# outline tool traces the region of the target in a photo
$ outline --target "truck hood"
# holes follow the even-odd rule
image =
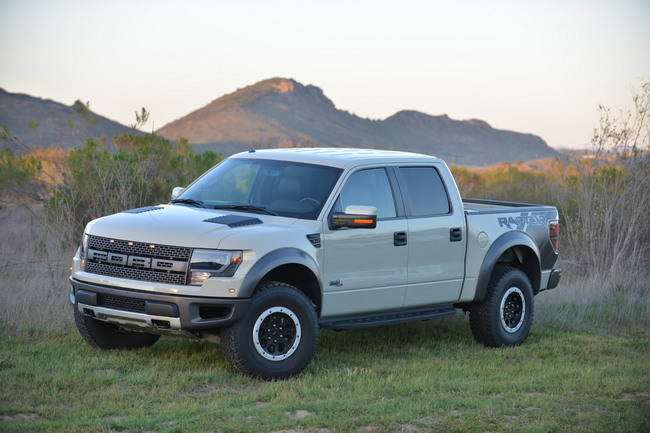
[[[125,211],[91,221],[86,228],[86,233],[97,236],[131,241],[198,248],[218,248],[222,239],[233,235],[254,232],[264,233],[270,230],[276,231],[283,228],[289,229],[297,220],[293,218],[279,217],[245,212],[205,209],[179,205],[160,205]]]

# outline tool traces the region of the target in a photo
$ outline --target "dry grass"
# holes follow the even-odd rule
[[[586,330],[593,329],[603,331],[618,328],[630,328],[639,327],[650,329],[650,279],[646,271],[641,270],[635,274],[585,275],[568,263],[559,263],[563,270],[563,278],[558,288],[541,294],[536,297],[536,308],[535,327],[568,330]]]
[[[42,211],[39,207],[34,207],[33,213],[22,207],[4,204],[0,209],[0,321],[3,331],[12,335],[29,335],[39,333],[56,333],[71,329],[72,321],[69,306],[67,280],[72,252],[62,249],[46,238],[39,222],[38,213]]]

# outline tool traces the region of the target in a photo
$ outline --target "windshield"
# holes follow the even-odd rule
[[[342,171],[341,169],[318,165],[272,160],[233,158],[224,161],[205,174],[183,192],[175,202],[185,204],[200,203],[202,207],[242,210],[246,211],[273,214],[282,216],[316,220],[319,214]]]

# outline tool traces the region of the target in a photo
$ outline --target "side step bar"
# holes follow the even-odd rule
[[[319,324],[322,328],[337,330],[341,330],[379,326],[401,323],[430,320],[431,319],[455,314],[456,310],[452,305],[445,305],[432,308],[424,308],[376,313],[364,315],[320,319]]]

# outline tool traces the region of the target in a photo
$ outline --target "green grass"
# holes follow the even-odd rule
[[[650,330],[643,328],[618,330],[614,332],[562,331],[535,327],[523,347],[490,350],[473,342],[466,319],[460,314],[451,319],[346,332],[323,332],[316,358],[300,377],[280,382],[262,382],[239,375],[230,368],[216,344],[164,338],[147,350],[106,352],[91,348],[77,335],[0,337],[0,431],[125,432],[354,432],[361,431],[390,432],[650,432]]]

